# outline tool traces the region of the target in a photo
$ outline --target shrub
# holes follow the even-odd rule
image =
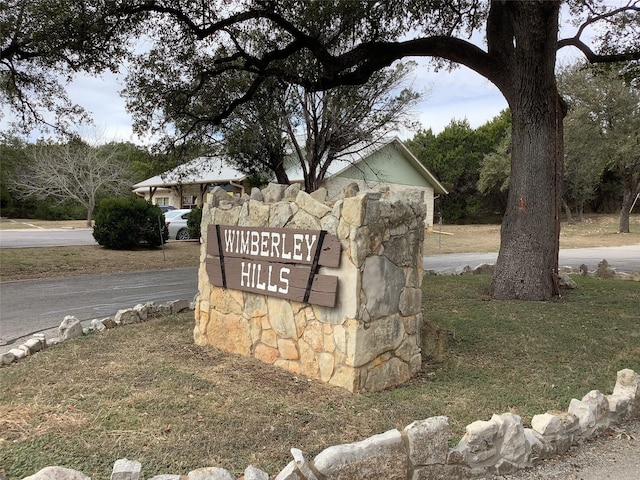
[[[187,217],[187,225],[189,234],[189,238],[194,239],[199,239],[201,235],[202,207],[195,207],[189,213]]]
[[[141,245],[151,247],[157,247],[167,240],[168,232],[164,220],[164,216],[160,208],[140,198],[130,197],[128,198],[115,198],[103,200],[100,204],[96,214],[93,235],[96,241],[104,247],[116,249],[130,249]]]

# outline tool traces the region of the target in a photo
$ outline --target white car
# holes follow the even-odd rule
[[[165,212],[165,223],[168,229],[168,239],[182,240],[186,240],[190,239],[187,224],[187,217],[191,210],[192,209],[176,209]]]

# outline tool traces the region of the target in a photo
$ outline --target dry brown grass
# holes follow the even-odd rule
[[[571,225],[564,222],[561,225],[560,244],[561,248],[575,248],[630,245],[640,244],[640,214],[631,215],[631,233],[627,234],[617,233],[618,225],[618,215],[588,215],[583,222],[575,223]],[[441,229],[437,224],[425,236],[424,251],[425,255],[430,255],[451,253],[492,252],[498,251],[500,244],[500,225],[443,225]]]
[[[610,394],[617,370],[640,366],[640,333],[637,328],[638,287],[637,283],[577,277],[580,288],[557,302],[488,302],[484,296],[490,278],[475,276],[425,278],[424,312],[428,320],[451,332],[447,353],[437,364],[426,362],[424,374],[401,387],[381,393],[352,395],[341,389],[303,378],[248,358],[193,344],[193,312],[119,328],[69,341],[0,370],[0,476],[8,480],[22,479],[48,465],[61,465],[79,470],[97,480],[108,480],[114,461],[124,457],[142,462],[144,479],[160,473],[185,474],[198,467],[215,466],[226,468],[238,477],[250,463],[274,475],[291,461],[290,448],[301,448],[309,459],[330,445],[354,442],[393,428],[402,429],[412,421],[437,415],[448,415],[455,437],[459,439],[468,423],[507,411],[519,414],[527,426],[532,415],[552,409],[566,409],[571,398],[580,398],[592,388]]]
[[[196,240],[185,242],[168,242],[163,249],[111,250],[98,246],[80,246],[0,249],[0,280],[7,281],[75,275],[176,268],[199,265],[200,245]]]

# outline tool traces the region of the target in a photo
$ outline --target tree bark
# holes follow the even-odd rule
[[[633,201],[635,197],[635,191],[630,189],[626,184],[624,185],[623,198],[620,212],[619,223],[619,233],[630,233],[630,209]]]
[[[574,224],[575,222],[570,207],[564,198],[562,198],[562,204],[565,211],[565,214],[567,218],[567,223],[570,224]]]
[[[511,2],[506,4],[511,14],[514,35],[513,54],[507,61],[506,80],[502,89],[511,109],[513,122],[511,174],[507,208],[502,224],[500,249],[489,294],[497,299],[547,300],[557,294],[557,273],[559,238],[560,194],[560,177],[562,169],[562,111],[554,74],[558,24],[559,2]]]

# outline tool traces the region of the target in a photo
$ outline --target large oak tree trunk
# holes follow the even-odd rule
[[[502,225],[500,249],[490,290],[491,297],[500,299],[547,300],[557,294],[557,265],[559,240],[560,184],[562,149],[562,113],[554,75],[558,10],[558,2],[512,2],[511,8],[515,39],[512,59],[508,59],[509,70],[503,90],[511,108],[513,125],[512,136],[512,157],[508,203]]]

